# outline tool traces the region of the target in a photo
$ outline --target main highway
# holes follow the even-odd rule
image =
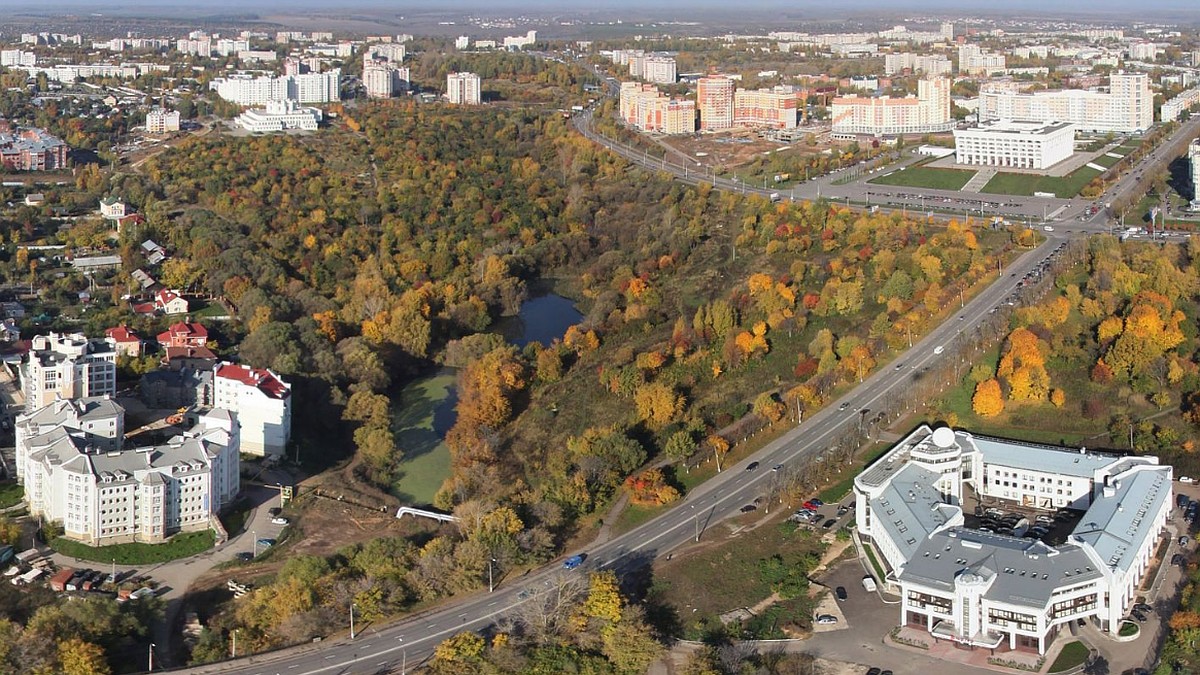
[[[504,578],[493,592],[481,592],[452,600],[439,607],[387,625],[360,626],[353,640],[345,634],[304,646],[182,670],[188,673],[235,673],[249,675],[305,675],[402,672],[429,658],[437,644],[462,630],[481,631],[518,612],[522,603],[538,601],[539,594],[551,592],[564,575],[585,575],[589,570],[612,569],[620,573],[641,567],[696,539],[724,536],[712,526],[765,494],[775,478],[770,466],[789,464],[822,453],[844,433],[859,424],[861,410],[879,409],[889,396],[898,401],[909,395],[914,383],[939,359],[956,358],[957,341],[969,338],[996,308],[1001,308],[1024,275],[1036,270],[1065,238],[1108,229],[1108,216],[1102,210],[1071,231],[1058,227],[1043,245],[1018,257],[988,286],[924,338],[841,397],[742,462],[729,467],[688,494],[678,506],[627,532],[580,552],[587,558],[579,569],[565,571],[558,561],[523,577]],[[642,152],[594,135],[586,112],[576,116],[582,133],[639,164]],[[742,191],[750,188],[722,178],[684,176],[681,169],[679,180],[705,180],[719,189]],[[1112,199],[1133,188],[1134,169],[1103,198]],[[1200,126],[1198,118],[1180,129],[1179,134],[1196,133]],[[648,161],[651,168],[661,168],[657,159]],[[751,461],[763,468],[749,470]],[[1143,161],[1155,161],[1153,153]]]

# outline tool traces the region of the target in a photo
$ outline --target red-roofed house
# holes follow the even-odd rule
[[[171,325],[167,330],[157,336],[158,343],[163,347],[206,347],[209,337],[207,330],[203,325],[193,322],[182,321]]]
[[[133,357],[141,357],[142,345],[140,336],[133,330],[124,325],[113,328],[110,328],[105,331],[106,335],[111,343],[113,343],[118,356],[125,355]]]
[[[154,299],[155,308],[159,311],[166,315],[183,314],[188,311],[188,301],[181,296],[177,291],[171,290],[160,290],[155,294]]]
[[[290,435],[291,411],[291,387],[270,370],[251,368],[247,366],[228,363],[219,363],[214,370],[214,406],[235,412],[241,429],[241,451],[261,456],[281,456],[285,451]]]

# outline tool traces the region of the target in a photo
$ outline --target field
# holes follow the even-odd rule
[[[131,543],[94,547],[60,537],[51,541],[51,547],[59,553],[69,557],[103,563],[115,562],[126,565],[141,565],[165,562],[195,555],[213,547],[216,538],[212,531],[203,531],[177,534],[164,544]]]
[[[935,168],[923,166],[911,166],[903,170],[899,170],[871,179],[868,183],[895,186],[925,188],[957,191],[962,189],[977,172],[968,170]]]
[[[1089,653],[1088,647],[1079,641],[1074,641],[1065,645],[1057,657],[1048,670],[1049,673],[1056,673],[1066,671],[1082,664],[1087,660]]]
[[[0,485],[0,508],[6,508],[14,506],[22,501],[24,495],[24,491],[22,486],[14,481],[6,481]]]
[[[450,453],[442,438],[453,422],[456,399],[453,389],[456,375],[454,371],[446,369],[428,378],[417,380],[404,387],[396,401],[395,419],[396,425],[396,444],[403,454],[403,459],[399,464],[400,475],[393,488],[394,493],[403,501],[410,504],[430,504],[442,483],[450,474]]]
[[[982,189],[983,193],[1031,196],[1036,192],[1054,193],[1058,198],[1073,198],[1093,179],[1101,173],[1085,165],[1066,176],[1058,177],[1001,172],[996,174]]]
[[[824,545],[807,530],[799,529],[789,523],[767,524],[735,533],[725,528],[743,528],[762,518],[761,514],[755,513],[724,522],[703,534],[699,551],[679,553],[674,560],[657,565],[655,572],[655,590],[659,600],[669,604],[682,619],[684,633],[690,637],[702,636],[719,623],[719,614],[745,607],[751,607],[772,596],[773,589],[780,587],[768,581],[764,570],[776,563],[798,571],[800,584],[806,586],[807,562],[818,560]],[[807,625],[811,611],[810,601],[802,590],[797,598],[776,605],[779,609],[756,612],[760,617],[772,615],[780,624],[799,623]]]

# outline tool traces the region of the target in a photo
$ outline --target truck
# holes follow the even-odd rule
[[[862,585],[865,591],[872,593],[877,591],[877,585],[875,579],[870,575],[865,575],[862,580]]]
[[[31,583],[41,576],[44,573],[42,569],[34,568],[25,573],[15,577],[10,581],[14,585],[22,585]]]
[[[769,196],[770,202],[777,202],[781,201],[781,197],[780,193],[776,192],[772,192]]]
[[[56,592],[61,592],[65,590],[67,582],[76,574],[76,570],[69,567],[64,567],[52,576],[49,583],[52,590]]]

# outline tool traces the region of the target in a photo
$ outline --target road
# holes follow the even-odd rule
[[[956,340],[968,339],[996,307],[1001,305],[1026,273],[1035,270],[1057,246],[1070,236],[1109,229],[1103,210],[1072,231],[1054,231],[1042,246],[1016,259],[995,282],[895,360],[837,400],[741,463],[735,464],[689,493],[680,505],[630,531],[584,552],[588,556],[582,568],[565,572],[556,563],[523,578],[506,580],[492,593],[480,593],[457,599],[438,609],[407,618],[393,625],[360,627],[356,639],[342,637],[294,649],[190,669],[181,672],[303,675],[389,672],[411,666],[428,657],[439,642],[462,630],[483,631],[562,575],[582,574],[589,570],[612,569],[620,573],[639,568],[678,547],[706,535],[712,524],[738,513],[740,508],[766,492],[774,472],[766,468],[820,453],[841,434],[859,423],[861,410],[878,408],[887,396],[899,396],[937,360],[952,356]],[[636,162],[643,153],[592,135],[586,112],[576,116],[583,134]],[[760,191],[717,177],[714,183],[718,189]],[[686,168],[678,177],[685,182],[714,182],[712,177],[684,175]],[[1200,118],[1179,132],[1200,128]],[[765,468],[747,470],[752,461]]]

